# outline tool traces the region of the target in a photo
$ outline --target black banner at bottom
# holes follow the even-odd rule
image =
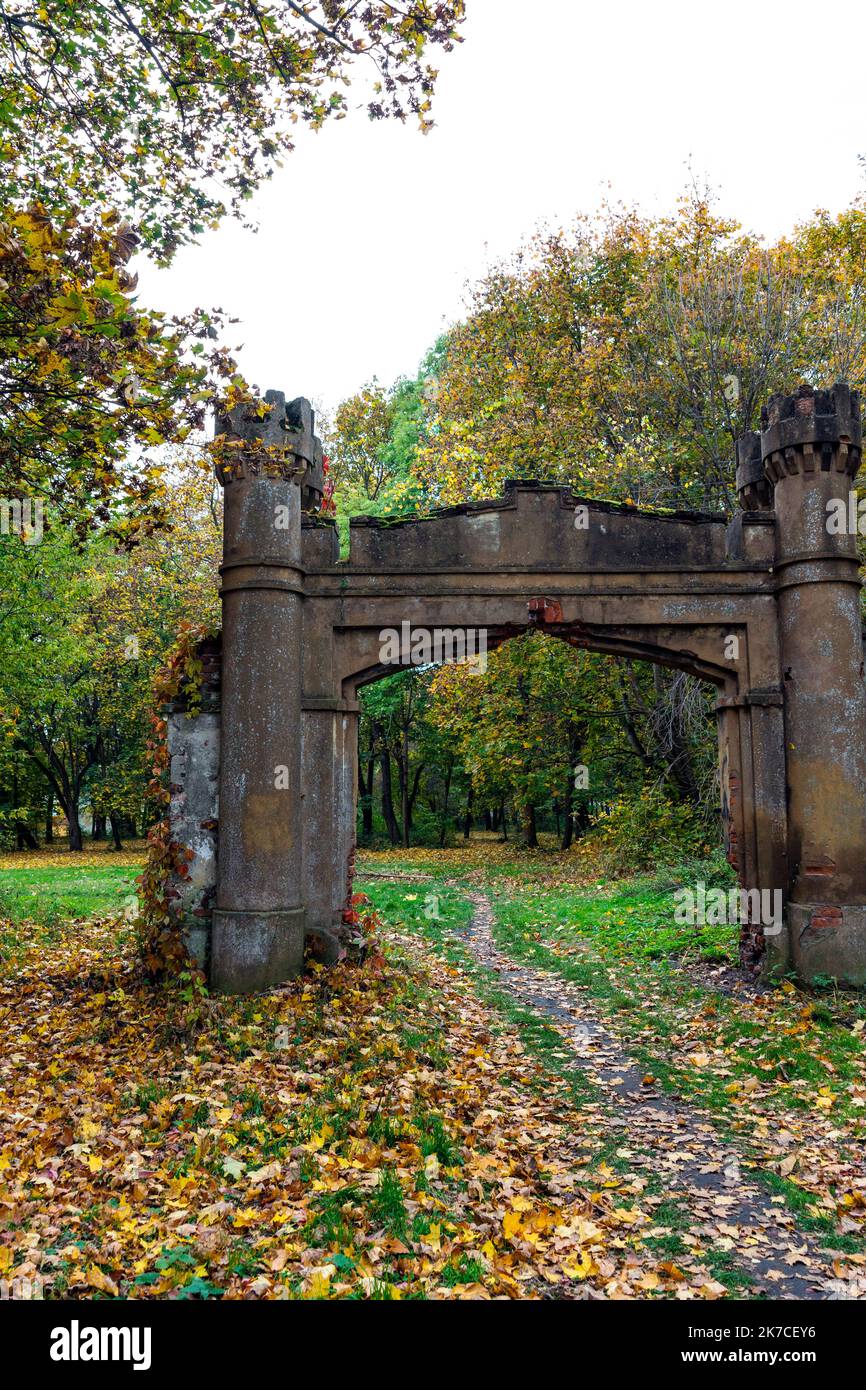
[[[19,1371],[33,1371],[49,1383],[101,1379],[101,1373],[162,1376],[201,1375],[271,1377],[281,1365],[287,1371],[300,1350],[321,1358],[322,1374],[387,1364],[397,1352],[414,1382],[452,1368],[462,1375],[476,1367],[490,1371],[501,1357],[536,1355],[541,1371],[559,1351],[575,1368],[588,1357],[613,1373],[667,1374],[672,1370],[703,1377],[707,1370],[759,1366],[767,1375],[798,1369],[823,1374],[850,1366],[850,1346],[859,1339],[860,1315],[856,1304],[841,1302],[617,1302],[590,1299],[575,1302],[499,1303],[404,1303],[390,1308],[378,1303],[114,1301],[0,1302],[0,1326],[9,1359]],[[413,1334],[414,1353],[407,1353],[405,1335]],[[454,1328],[458,1338],[443,1340],[442,1333]]]

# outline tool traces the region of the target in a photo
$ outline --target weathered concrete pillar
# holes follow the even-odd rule
[[[720,717],[725,706],[733,717],[729,725],[729,799],[732,811],[740,804],[740,822],[728,856],[744,890],[780,891],[784,900],[788,891],[786,766],[784,744],[784,700],[781,683],[776,596],[769,593],[754,599],[745,632],[746,650],[735,692],[719,701]],[[728,526],[727,548],[729,560],[773,573],[776,556],[776,517],[772,510],[773,488],[764,472],[760,435],[751,432],[738,441],[736,482],[741,509]],[[787,923],[763,923],[756,914],[740,938],[740,963],[753,968],[760,963],[771,974],[785,973],[791,965]]]
[[[348,907],[354,888],[355,857],[356,853],[360,706],[356,703],[347,702],[347,708],[342,718],[341,753],[337,776],[336,818],[335,823],[336,851],[335,885],[339,898],[340,908]]]
[[[183,875],[173,873],[168,892],[171,918],[179,927],[192,960],[204,971],[209,967],[212,908],[216,891],[218,790],[220,750],[220,642],[212,640],[199,644],[197,654],[203,666],[196,712],[190,712],[189,692],[183,687],[166,710],[167,740],[170,759],[170,799],[169,814],[172,840],[184,847],[190,855]]]
[[[355,833],[358,705],[352,701],[307,698],[303,715],[304,847],[304,876],[308,935],[320,938],[326,959],[335,959],[341,950],[340,923],[349,896]]]
[[[722,699],[717,706],[717,724],[722,825],[726,858],[743,882],[754,874],[754,854],[749,831],[744,822],[742,755],[740,736],[740,721],[741,711],[733,701]]]
[[[315,455],[311,408],[304,399],[287,404],[281,392],[267,392],[268,413],[262,418],[250,407],[239,406],[219,425],[226,444],[218,471],[225,488],[224,559],[222,570],[223,638],[219,845],[217,908],[213,916],[211,981],[214,988],[228,992],[247,992],[266,988],[301,972],[305,923],[302,881],[301,682],[302,602],[300,484]]]
[[[847,518],[849,494],[860,463],[861,425],[858,397],[843,385],[826,392],[803,387],[793,396],[773,396],[763,414],[761,450],[766,476],[774,486],[780,654],[783,679],[788,800],[789,934],[794,965],[804,980],[823,974],[858,984],[866,983],[866,686],[864,682],[856,535],[838,527],[839,511]]]

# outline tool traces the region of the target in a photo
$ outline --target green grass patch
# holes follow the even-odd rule
[[[0,916],[14,922],[33,921],[50,927],[66,919],[78,920],[103,915],[119,915],[137,903],[135,884],[138,870],[122,865],[101,864],[91,867],[72,863],[68,866],[12,868],[0,869]]]

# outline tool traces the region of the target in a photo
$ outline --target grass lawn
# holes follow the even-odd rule
[[[115,853],[101,846],[86,849],[80,854],[44,850],[0,855],[0,960],[18,956],[28,940],[35,935],[44,945],[55,939],[63,923],[82,921],[100,917],[131,918],[137,911],[136,880],[143,866],[143,851],[138,848]]]
[[[103,855],[99,864],[70,862],[61,866],[42,866],[6,868],[0,859],[0,916],[16,921],[32,920],[49,926],[53,920],[68,918],[79,919],[106,914],[117,914],[136,902],[135,880],[140,870],[138,866],[105,862]]]
[[[861,993],[832,989],[804,991],[789,983],[756,992],[749,981],[736,979],[722,990],[704,980],[704,965],[737,965],[737,927],[687,926],[675,923],[673,895],[679,885],[713,881],[714,865],[693,864],[619,882],[568,882],[568,857],[552,854],[491,859],[486,845],[470,858],[466,851],[397,851],[395,868],[433,875],[430,882],[416,889],[419,904],[459,890],[442,886],[463,881],[488,890],[494,911],[496,943],[512,958],[554,973],[584,989],[640,1057],[671,1073],[668,1079],[687,1096],[728,1111],[737,1084],[771,1086],[774,1101],[782,1108],[808,1109],[815,1089],[832,1079],[839,1090],[833,1112],[857,1118],[863,1107],[861,1092],[843,1093],[863,1078],[866,1001]],[[387,908],[392,895],[402,895],[405,910],[409,903],[407,884],[392,887],[362,876],[359,883],[377,905]],[[411,913],[428,936],[441,936],[443,923],[431,922],[429,912]],[[362,857],[359,868],[382,872],[383,855]],[[704,1060],[707,1048],[719,1054],[695,1065],[694,1053]]]

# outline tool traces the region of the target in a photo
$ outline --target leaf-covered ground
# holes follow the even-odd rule
[[[49,943],[38,929],[23,959],[18,948],[0,983],[6,1045],[0,1067],[0,1272],[5,1279],[39,1276],[48,1297],[523,1297],[591,1290],[629,1297],[659,1260],[642,1239],[650,1224],[640,1205],[640,1191],[603,1162],[587,1166],[579,1149],[580,1124],[561,1087],[553,1090],[516,1032],[475,999],[468,982],[442,960],[407,959],[395,945],[360,968],[343,966],[250,1001],[190,1000],[139,983],[126,924],[103,919],[69,925]],[[725,1292],[706,1275],[707,1297]]]
[[[384,918],[377,944],[364,966],[321,970],[266,996],[235,1001],[149,987],[138,974],[131,924],[119,913],[134,860],[106,874],[104,855],[30,861],[49,897],[35,916],[0,923],[0,1010],[6,1040],[0,1064],[0,1279],[39,1277],[46,1297],[221,1298],[717,1298],[761,1294],[763,1275],[782,1280],[820,1259],[823,1296],[861,1297],[866,1256],[863,1008],[857,995],[806,996],[790,987],[759,993],[732,972],[724,939],[669,938],[664,884],[596,885],[551,855],[516,857],[482,846],[466,851],[366,857],[363,883]],[[466,946],[478,883],[486,885],[495,916],[489,927],[505,974],[498,979]],[[779,1211],[780,1249],[768,1227],[737,1224],[738,1164]],[[646,1144],[630,1114],[623,1130],[612,1095],[634,1065],[648,1099]],[[608,1050],[576,1064],[569,1028],[582,1011],[606,1032]],[[79,880],[77,916],[59,920],[52,900],[70,892],[69,875]],[[707,1174],[705,1194],[683,1196],[683,1172],[698,1163]],[[698,1117],[695,1132],[686,1125],[652,1096],[670,1096]],[[753,1271],[740,1257],[744,1239],[754,1242]],[[506,989],[512,962],[527,988]]]

